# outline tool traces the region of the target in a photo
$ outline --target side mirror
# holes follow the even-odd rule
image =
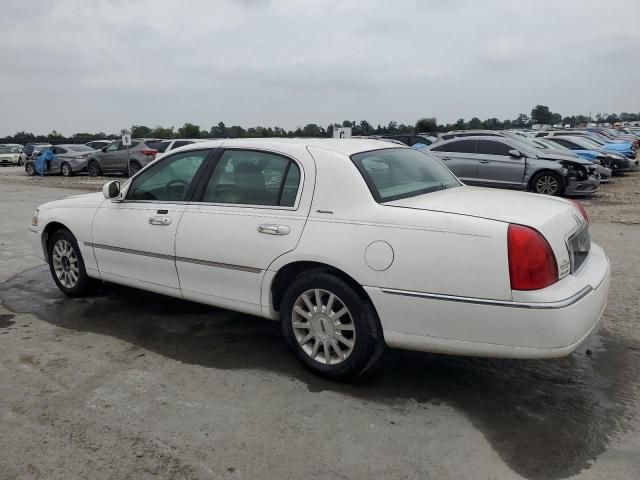
[[[512,149],[508,151],[509,155],[512,157],[520,158],[522,155],[520,151],[516,149]]]
[[[107,147],[104,147],[100,149],[102,152],[106,152],[107,151]]]
[[[117,199],[120,194],[120,182],[116,180],[104,184],[103,189],[103,196],[107,199]]]

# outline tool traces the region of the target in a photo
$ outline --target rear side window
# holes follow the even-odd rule
[[[477,153],[477,140],[461,140],[452,142],[447,145],[447,150],[445,150],[449,152],[462,153]]]
[[[298,165],[290,159],[279,155],[265,152],[246,150],[226,150],[218,162],[205,190],[202,201],[214,203],[265,206],[277,206],[294,207],[300,182],[300,171]]]
[[[177,140],[179,141],[175,141],[173,146],[172,149],[187,145],[194,143],[193,141],[183,140]]]
[[[509,151],[512,147],[502,142],[485,140],[480,140],[478,147],[480,154],[494,155],[505,156],[509,156]]]
[[[431,151],[442,152],[449,151],[447,150],[449,145],[450,144],[443,144],[445,145],[441,145],[431,148]]]

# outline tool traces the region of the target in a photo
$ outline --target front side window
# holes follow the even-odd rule
[[[119,150],[122,146],[122,142],[120,141],[116,141],[112,143],[107,147],[106,151],[110,152]]]
[[[202,201],[212,203],[270,206],[279,206],[294,207],[300,182],[300,170],[296,163],[290,159],[274,154],[259,151],[237,150],[226,150],[219,160],[205,190]]]
[[[495,155],[504,156],[510,156],[509,151],[512,147],[499,141],[479,140],[479,154]]]
[[[457,178],[436,159],[425,153],[411,149],[403,148],[370,151],[352,155],[352,160],[364,178],[375,199],[380,203],[419,195],[448,188],[457,187],[461,185]]]
[[[168,202],[184,201],[192,181],[209,152],[208,150],[200,150],[180,153],[167,158],[148,168],[135,177],[127,193],[127,200],[163,201]]]

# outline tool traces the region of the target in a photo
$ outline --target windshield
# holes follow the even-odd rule
[[[0,146],[0,154],[7,154],[14,153],[18,153],[18,149],[14,147],[12,147]]]
[[[351,156],[354,163],[364,178],[375,199],[380,203],[416,196],[431,192],[460,186],[461,184],[455,176],[435,158],[424,152],[406,148],[391,148],[360,153]]]

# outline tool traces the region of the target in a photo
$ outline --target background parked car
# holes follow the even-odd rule
[[[427,134],[420,133],[422,134],[401,134],[383,135],[379,138],[386,139],[393,139],[401,142],[406,145],[411,146],[418,144],[422,144],[427,146],[432,144],[437,141],[437,137]]]
[[[4,145],[0,145],[0,165],[22,165],[21,151],[15,146]]]
[[[605,166],[612,168],[613,173],[618,173],[632,170],[634,167],[631,160],[621,155],[618,159],[614,154],[617,152],[607,152],[598,144],[585,137],[573,136],[554,136],[548,137],[548,141],[568,148],[578,153],[583,154],[589,153],[597,155],[601,153],[606,162]]]
[[[87,142],[85,145],[93,149],[98,150],[102,149],[102,148],[106,147],[114,141],[112,140],[92,140],[94,141]]]
[[[442,160],[450,170],[466,183],[478,185],[525,190],[548,195],[582,195],[596,192],[600,186],[596,167],[592,164],[580,159],[558,155],[546,154],[512,138],[493,136],[472,136],[474,137],[455,138],[434,144],[426,149]]]
[[[146,165],[155,159],[162,140],[154,139],[133,139],[127,152],[127,147],[123,145],[121,140],[114,141],[102,149],[91,154],[89,158],[87,167],[88,171],[91,176],[98,176],[104,174],[123,174],[127,175],[129,173],[128,156],[130,157],[131,175],[133,175]]]
[[[88,158],[95,150],[85,145],[77,144],[64,144],[51,147],[51,151],[56,157],[48,162],[47,170],[45,172],[46,175],[56,175],[61,174],[64,176],[71,176],[74,174],[87,171],[87,164]],[[25,170],[28,175],[32,176],[36,174],[35,159],[30,158],[25,165]]]

